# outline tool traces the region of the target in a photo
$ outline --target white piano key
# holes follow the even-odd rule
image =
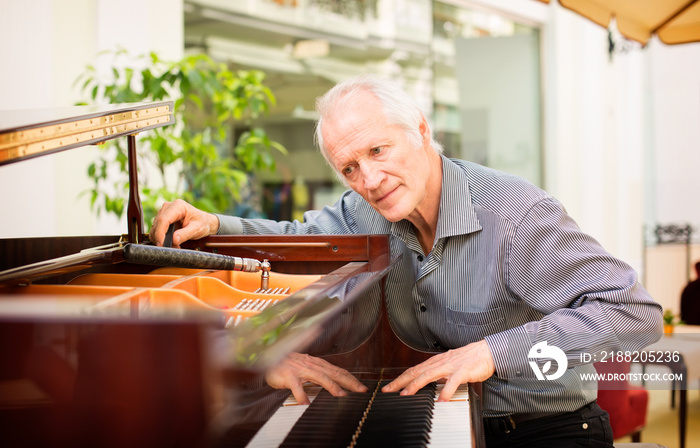
[[[470,405],[468,399],[468,385],[464,384],[459,386],[449,402],[436,402],[433,411],[432,424],[428,446],[436,448],[449,447],[455,447],[459,446],[464,447],[470,446],[471,442],[470,413]],[[439,384],[437,388],[435,396],[436,400],[444,385]]]
[[[284,440],[303,413],[308,407],[308,405],[300,405],[291,393],[280,408],[276,411],[272,418],[268,420],[248,444],[246,448],[261,448],[278,447]],[[321,386],[311,385],[305,385],[304,389],[310,401],[313,401],[321,389]]]
[[[249,448],[269,448],[278,447],[284,440],[294,425],[304,412],[309,405],[300,405],[296,406],[284,406],[277,410],[273,416],[269,419],[250,441],[247,446]]]
[[[433,410],[432,425],[428,447],[439,447],[466,446],[471,440],[469,401],[457,401],[455,402],[436,402]]]

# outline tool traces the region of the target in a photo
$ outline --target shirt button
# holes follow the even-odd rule
[[[434,348],[440,348],[440,343],[438,342],[434,342]]]
[[[422,262],[423,260],[424,259],[422,255],[418,255],[417,258],[419,262]]]
[[[421,312],[423,312],[427,311],[427,306],[426,308],[425,304],[420,304],[420,307],[419,308]]]

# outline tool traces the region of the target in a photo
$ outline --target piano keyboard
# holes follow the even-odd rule
[[[248,444],[248,448],[292,447],[296,446],[311,447],[315,446],[324,447],[374,446],[459,447],[470,446],[471,440],[468,389],[467,384],[460,386],[449,402],[436,402],[443,385],[424,388],[417,396],[401,396],[379,392],[364,420],[359,436],[352,438],[362,419],[365,409],[361,403],[358,418],[351,418],[350,414],[358,414],[357,410],[346,402],[357,399],[367,404],[373,392],[361,394],[351,393],[346,397],[333,397],[326,391],[317,386],[304,387],[312,405],[299,405],[291,394],[283,405],[263,426]],[[351,429],[337,428],[334,423],[340,416],[353,421]],[[341,412],[337,407],[339,402],[343,402]],[[377,412],[381,416],[374,418],[372,412]],[[334,405],[329,406],[319,400],[325,401]],[[378,426],[378,431],[372,430],[374,425]],[[430,403],[424,402],[427,396]],[[309,422],[303,422],[308,417]]]

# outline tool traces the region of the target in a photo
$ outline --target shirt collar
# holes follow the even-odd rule
[[[473,206],[471,197],[468,177],[464,170],[445,156],[441,156],[443,175],[440,206],[436,239],[472,233],[482,229]]]
[[[447,237],[466,234],[482,230],[472,203],[467,175],[459,166],[441,154],[443,174],[440,205],[436,235],[436,240]],[[413,234],[412,226],[408,220],[402,220],[391,224],[391,233],[405,241],[409,241],[409,235]]]

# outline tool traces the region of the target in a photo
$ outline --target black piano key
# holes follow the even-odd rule
[[[334,397],[327,393],[320,393],[314,400],[295,425],[280,446],[285,447],[333,447],[337,446],[347,447],[356,431],[357,425],[366,409],[371,397],[370,393],[350,393],[344,397]]]
[[[358,448],[382,446],[403,447],[425,447],[429,441],[436,384],[430,384],[411,396],[402,396],[398,393],[377,393],[363,423],[355,444]],[[285,447],[348,447],[357,431],[377,384],[373,382],[365,382],[370,392],[364,393],[350,393],[344,397],[334,397],[325,390],[320,392],[292,429],[280,446]],[[383,381],[380,388],[390,381]]]
[[[434,404],[435,387],[431,385],[411,396],[402,396],[397,393],[386,393],[377,395],[371,411],[362,428],[357,441],[357,448],[366,447],[384,446],[401,447],[425,447],[429,441],[431,427],[432,411]]]

